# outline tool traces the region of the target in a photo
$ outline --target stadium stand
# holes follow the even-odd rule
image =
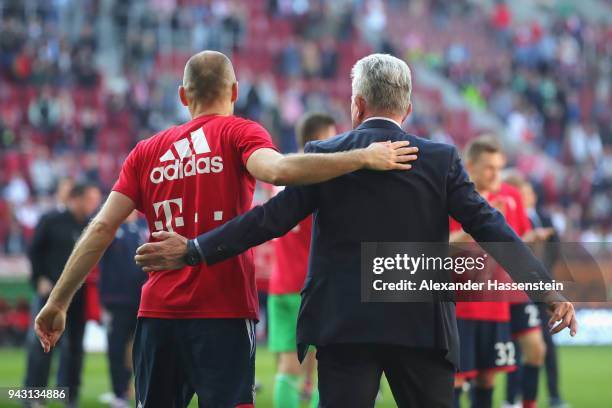
[[[85,7],[71,8],[72,1],[53,2],[33,1],[2,1],[0,25],[0,251],[6,254],[23,254],[38,216],[53,204],[51,194],[60,177],[89,178],[109,189],[127,152],[138,140],[186,117],[175,96],[181,67],[193,51],[212,47],[230,53],[239,73],[241,92],[236,113],[261,121],[271,132],[283,151],[294,151],[293,125],[305,110],[324,110],[334,114],[342,131],[350,126],[346,102],[351,93],[346,78],[355,59],[372,51],[391,52],[449,81],[463,97],[462,107],[449,107],[441,90],[415,81],[415,113],[406,126],[418,135],[461,145],[482,131],[469,117],[470,108],[495,116],[502,125],[506,142],[526,152],[514,164],[537,183],[543,203],[548,206],[565,238],[575,240],[603,240],[612,236],[612,167],[611,90],[612,26],[608,23],[586,25],[582,17],[570,9],[554,13],[553,21],[519,21],[505,2],[459,1],[343,1],[256,0],[244,2],[222,0],[200,1],[181,0],[81,2]]]

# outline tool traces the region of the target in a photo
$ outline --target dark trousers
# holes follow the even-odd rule
[[[445,359],[442,351],[389,345],[357,344],[338,344],[317,347],[317,351],[320,404],[320,408],[370,408],[374,406],[383,371],[399,408],[451,408],[453,400],[453,385],[455,370],[452,364]]]
[[[57,377],[57,386],[69,388],[69,400],[73,402],[78,400],[83,359],[83,341],[85,326],[82,310],[77,310],[71,306],[68,310],[67,315],[66,328],[57,348],[60,348],[60,362]],[[27,350],[27,362],[25,386],[32,387],[48,387],[48,382],[53,352],[45,353],[32,328],[28,335]],[[48,299],[36,297],[32,305],[33,319]]]
[[[109,364],[112,387],[114,395],[119,398],[128,399],[129,382],[132,375],[132,371],[128,362],[128,345],[132,341],[136,327],[138,307],[138,305],[105,305],[105,309],[108,315],[107,332],[108,349],[107,354]]]
[[[173,319],[139,318],[134,339],[133,355],[137,406],[144,408],[182,408],[187,407],[194,394],[198,394],[198,407],[217,408],[253,407],[253,392],[255,369],[255,325],[252,320],[238,319]]]

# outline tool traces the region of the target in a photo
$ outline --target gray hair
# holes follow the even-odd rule
[[[405,113],[410,103],[412,85],[410,67],[402,60],[387,54],[371,54],[357,61],[351,70],[352,88],[353,96],[359,95],[363,97],[369,108],[381,112]]]

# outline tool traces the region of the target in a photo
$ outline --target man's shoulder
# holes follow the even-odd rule
[[[359,127],[343,133],[329,139],[321,141],[313,141],[306,144],[304,151],[308,153],[325,153],[338,152],[360,148],[365,148],[372,142],[397,141],[408,140],[411,147],[417,147],[419,150],[419,159],[435,163],[436,168],[448,168],[442,164],[451,165],[459,156],[457,149],[454,145],[431,140],[408,133],[396,126],[384,128],[382,127]]]
[[[140,152],[146,152],[159,146],[164,144],[171,143],[170,138],[171,136],[176,134],[180,126],[172,126],[144,139],[140,140],[132,150],[132,154],[136,154]]]
[[[443,158],[446,160],[451,160],[454,156],[458,156],[458,152],[457,147],[451,144],[431,140],[412,135],[409,135],[414,139],[411,139],[411,145],[419,148],[419,153],[431,155],[437,157]]]
[[[40,224],[44,223],[45,224],[52,224],[62,220],[68,216],[68,210],[64,208],[65,209],[52,209],[46,212],[40,216],[38,223]]]
[[[514,198],[521,197],[523,197],[522,196],[519,189],[514,186],[507,183],[503,182],[500,187],[500,192],[499,190],[500,195],[509,196]]]
[[[173,137],[182,135],[197,125],[193,120],[184,123],[169,127],[137,143],[136,148],[146,149],[148,147],[157,145],[166,141],[172,141]],[[244,127],[248,128],[250,127],[263,129],[263,126],[259,122],[233,115],[218,115],[202,123],[206,128],[223,127]]]
[[[215,119],[217,123],[227,123],[236,125],[249,126],[260,126],[262,125],[253,120],[234,115],[229,115],[227,116],[220,116]]]
[[[387,140],[393,141],[404,140],[410,141],[410,146],[419,147],[419,154],[443,158],[448,161],[454,156],[458,156],[458,152],[456,146],[442,142],[434,141],[401,131],[399,131]],[[316,141],[312,141],[306,144],[305,148],[305,152],[332,152],[348,150],[358,147],[358,139],[364,130],[351,130],[326,140]],[[376,130],[368,130],[368,132],[375,132]]]
[[[352,132],[353,131],[349,131],[335,136],[325,140],[318,140],[307,142],[303,151],[312,153],[317,152],[332,152],[336,151],[347,150],[351,148],[348,146],[350,141],[349,138]],[[343,150],[343,144],[345,148]]]
[[[308,142],[305,147],[305,152],[333,152],[349,150],[361,147],[363,143],[362,139],[369,132],[376,134],[376,129],[353,129],[337,135],[328,139]],[[398,130],[398,134],[403,133]]]
[[[170,156],[171,150],[169,150],[174,143],[179,141],[180,138],[185,136],[185,124],[181,124],[177,125],[171,126],[137,142],[129,154],[138,161],[155,156],[155,158],[161,155],[160,160],[163,158],[163,152],[167,151],[166,155]]]
[[[255,129],[259,131],[262,130],[268,133],[262,125],[256,121],[249,119],[233,115],[219,115],[208,121],[203,125],[207,128],[213,128],[229,130],[231,132],[235,131],[237,135],[243,135]]]
[[[181,125],[175,125],[163,130],[158,132],[147,138],[140,140],[135,146],[133,150],[137,151],[140,150],[145,150],[152,147],[164,142],[168,137],[175,134],[179,129]]]
[[[450,144],[432,140],[406,133],[404,139],[410,141],[410,147],[418,147],[417,162],[421,162],[421,166],[429,171],[432,171],[436,173],[445,173],[451,170],[459,157],[459,154],[456,147]]]
[[[68,209],[64,207],[65,208],[54,208],[48,211],[42,215],[41,219],[43,218],[51,220],[60,218],[68,216],[70,214]]]

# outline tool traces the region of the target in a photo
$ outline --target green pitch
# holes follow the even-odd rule
[[[612,347],[564,347],[559,350],[561,374],[561,389],[565,398],[575,408],[601,408],[612,407]],[[86,355],[85,370],[83,377],[82,408],[103,407],[98,400],[99,395],[109,390],[109,382],[105,355],[95,353]],[[19,386],[23,380],[25,356],[23,350],[9,349],[0,349],[0,387]],[[275,357],[261,346],[257,352],[257,378],[262,387],[257,396],[257,407],[264,408],[271,407],[271,400],[275,363]],[[386,384],[383,384],[382,402],[378,403],[376,408],[390,408],[395,407],[392,396]],[[495,395],[496,407],[499,407],[503,393],[503,376],[499,375],[499,383]],[[540,386],[541,395],[539,407],[547,407],[547,398],[543,377]],[[0,402],[0,407],[5,408],[19,405],[9,405],[5,402]],[[193,408],[197,404],[192,403]]]

